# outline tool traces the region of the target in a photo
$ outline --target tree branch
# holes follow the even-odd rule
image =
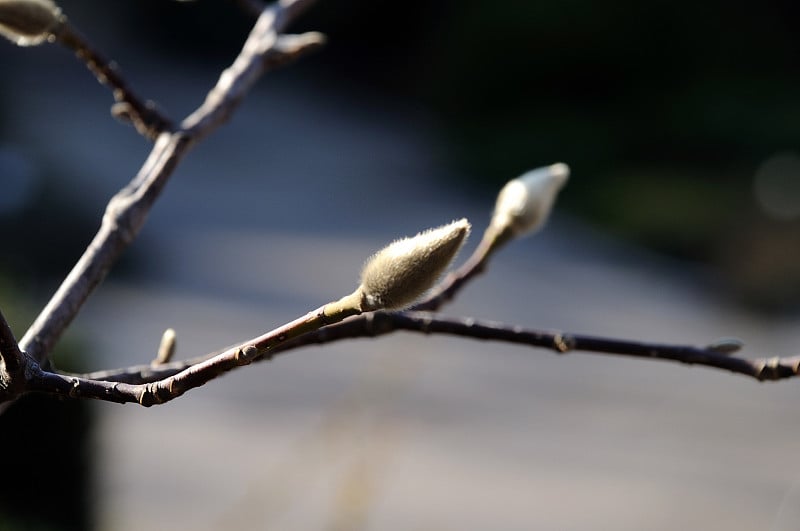
[[[15,396],[21,392],[24,387],[24,370],[27,365],[24,353],[20,351],[18,344],[10,327],[1,310],[0,313],[0,403],[6,399]]]
[[[725,370],[754,378],[760,381],[791,378],[800,375],[800,356],[761,358],[748,359],[725,354],[713,344],[705,347],[643,342],[591,336],[552,331],[540,331],[488,321],[479,321],[469,318],[456,318],[436,317],[422,313],[408,312],[406,313],[376,315],[372,333],[376,335],[396,330],[414,331],[427,334],[440,333],[484,340],[493,340],[546,348],[562,354],[574,351],[678,362]]]
[[[110,268],[138,234],[158,196],[180,160],[196,142],[211,132],[226,119],[259,77],[270,68],[298,57],[310,49],[317,48],[322,41],[318,33],[286,41],[278,38],[278,33],[297,15],[310,4],[312,0],[282,0],[262,12],[243,48],[231,67],[225,70],[201,107],[185,119],[179,131],[161,133],[145,163],[130,183],[112,198],[107,207],[100,229],[85,252],[21,340],[20,347],[41,364],[47,358],[53,346],[76,315],[90,294],[105,277]]]
[[[237,367],[249,364],[259,357],[271,357],[273,349],[279,345],[310,331],[361,312],[354,307],[341,307],[335,302],[323,306],[282,326],[262,335],[227,349],[223,352],[187,366],[178,372],[153,382],[134,384],[107,381],[73,375],[60,374],[41,370],[30,371],[26,387],[27,391],[57,394],[74,398],[91,398],[121,403],[134,402],[147,407],[175,399],[189,390],[203,385],[209,381]],[[154,366],[154,373],[167,364]]]
[[[724,370],[754,378],[760,381],[773,381],[800,376],[800,356],[746,358],[725,354],[738,349],[738,344],[732,347],[731,342],[713,343],[704,347],[614,339],[552,331],[542,331],[488,321],[481,321],[470,318],[449,318],[422,312],[386,312],[380,311],[349,319],[337,325],[329,326],[271,347],[268,356],[256,356],[248,361],[272,360],[275,356],[306,346],[324,344],[345,339],[372,338],[403,330],[427,334],[443,334],[475,339],[506,342],[549,349],[557,353],[578,352],[615,355],[652,360],[672,361]],[[81,380],[116,382],[131,384],[147,384],[159,382],[220,357],[213,354],[156,366],[144,365],[77,375],[62,375],[66,378],[75,377]],[[252,340],[226,350],[222,355],[230,357],[232,352],[256,341]],[[54,392],[46,387],[39,390]],[[226,370],[239,366],[232,364]]]
[[[350,319],[340,324],[326,327],[281,346],[273,354],[311,344],[322,344],[343,339],[358,337],[374,337],[402,330],[430,334],[445,334],[477,339],[507,342],[551,349],[561,354],[576,351],[679,362],[726,370],[761,380],[779,380],[800,375],[800,356],[749,359],[725,354],[726,349],[713,344],[705,347],[644,342],[582,335],[562,332],[542,331],[488,321],[481,321],[470,318],[452,318],[421,312],[377,312]]]
[[[454,299],[458,292],[465,287],[468,282],[484,271],[494,251],[498,248],[490,237],[487,230],[479,244],[468,259],[458,268],[447,275],[424,299],[413,306],[410,311],[427,311],[431,312],[439,310],[442,306]]]
[[[279,2],[265,9],[255,24],[239,55],[230,67],[223,71],[216,85],[208,94],[203,104],[186,118],[180,128],[195,139],[201,139],[227,119],[258,78],[269,67],[283,64],[298,57],[304,52],[318,47],[323,41],[321,34],[315,33],[305,34],[305,47],[288,47],[280,41],[278,33],[282,31],[289,22],[309,6],[313,0],[280,0]]]
[[[99,284],[122,253],[132,242],[144,223],[150,210],[172,172],[187,150],[188,138],[179,133],[163,133],[156,142],[150,155],[133,181],[114,196],[108,204],[99,230],[81,257],[48,303],[20,341],[20,347],[38,362],[42,364],[59,338],[75,317],[88,297]]]
[[[0,309],[0,360],[4,365],[6,371],[13,373],[21,369],[25,363],[24,354],[21,352],[15,337],[2,311]]]
[[[310,4],[312,0],[283,0],[262,10],[238,57],[221,75],[200,106],[182,121],[176,130],[154,109],[134,96],[111,64],[89,48],[81,36],[64,22],[54,34],[81,57],[98,79],[113,89],[118,111],[130,119],[141,133],[156,140],[151,153],[135,177],[109,201],[98,234],[18,345],[7,323],[0,312],[0,402],[24,392],[38,392],[148,406],[168,402],[230,370],[304,346],[360,337],[375,337],[400,330],[506,342],[550,349],[558,353],[577,351],[680,362],[730,371],[763,381],[796,377],[800,372],[800,356],[749,359],[731,355],[742,345],[733,341],[721,341],[704,347],[653,343],[536,330],[468,318],[449,318],[431,314],[455,297],[468,282],[484,270],[494,252],[515,237],[539,228],[548,214],[556,194],[569,173],[562,163],[527,174],[509,191],[502,191],[492,222],[472,255],[422,300],[405,312],[380,311],[359,315],[370,298],[359,291],[260,336],[206,356],[177,362],[168,361],[174,342],[164,337],[164,355],[149,365],[78,375],[50,372],[41,368],[53,346],[123,251],[132,243],[173,171],[191,147],[227,120],[262,73],[315,49],[325,41],[322,35],[313,32],[296,35],[279,34],[292,18]],[[356,314],[342,323],[331,324]]]
[[[72,50],[75,54],[95,76],[100,83],[107,86],[111,89],[116,103],[112,107],[111,112],[116,118],[129,121],[140,134],[151,140],[155,140],[159,134],[172,128],[171,121],[160,112],[152,101],[143,101],[134,94],[120,74],[114,63],[109,61],[101,54],[95,50],[77,29],[68,22],[64,20],[54,33],[55,39],[64,46]]]

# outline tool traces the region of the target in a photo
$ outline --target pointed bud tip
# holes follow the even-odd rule
[[[567,181],[570,174],[570,169],[568,165],[564,163],[559,162],[551,165],[546,168],[552,176],[560,181],[562,186]]]
[[[20,46],[31,46],[40,44],[48,38],[56,27],[63,19],[60,8],[50,0],[0,0],[0,35]]]
[[[371,311],[382,309],[402,309],[412,304],[437,281],[442,272],[447,268],[468,236],[472,225],[465,219],[460,219],[449,224],[422,232],[413,237],[395,241],[371,257],[362,269],[360,290],[362,297],[362,311]]]
[[[528,172],[519,177],[508,182],[499,193],[491,223],[498,232],[510,231],[513,236],[522,236],[538,230],[544,223],[549,215],[558,193],[569,178],[570,170],[565,163],[556,163],[549,166],[535,169]]]

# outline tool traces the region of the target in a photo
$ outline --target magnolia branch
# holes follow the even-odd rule
[[[261,74],[322,45],[324,38],[315,32],[287,36],[280,32],[312,0],[281,0],[261,13],[235,62],[222,73],[202,104],[175,129],[148,103],[143,103],[133,94],[115,68],[85,42],[49,0],[41,0],[21,20],[0,12],[1,22],[13,21],[14,27],[0,25],[4,35],[21,45],[39,44],[47,34],[74,50],[101,82],[112,87],[119,112],[133,122],[139,132],[155,140],[152,151],[135,177],[110,200],[100,227],[91,244],[19,343],[0,312],[0,403],[29,391],[147,406],[168,402],[230,370],[305,346],[361,337],[375,337],[399,331],[451,335],[474,339],[500,341],[553,350],[561,354],[576,351],[679,362],[726,370],[763,381],[796,377],[800,371],[800,356],[749,359],[733,355],[742,347],[737,340],[720,340],[704,347],[643,342],[537,330],[468,318],[450,318],[427,312],[438,311],[487,266],[494,253],[511,241],[541,229],[570,170],[563,163],[537,169],[507,183],[499,194],[492,219],[475,251],[461,267],[444,278],[420,301],[419,297],[432,287],[458,251],[472,227],[463,219],[391,244],[370,258],[361,273],[361,284],[353,293],[252,339],[211,354],[182,361],[170,361],[175,349],[174,331],[165,332],[157,358],[149,365],[75,375],[42,369],[53,346],[121,254],[135,238],[172,173],[191,147],[226,121]]]
[[[61,25],[53,32],[57,42],[72,50],[75,54],[95,76],[100,83],[109,87],[116,102],[111,109],[112,115],[121,120],[129,121],[141,135],[153,140],[162,132],[173,128],[170,120],[161,113],[153,101],[142,101],[130,88],[119,72],[116,66],[93,48],[78,30],[63,17]]]
[[[670,361],[724,370],[751,377],[760,381],[774,381],[800,376],[800,356],[745,358],[726,354],[728,343],[712,343],[706,346],[654,343],[583,335],[564,332],[538,330],[508,324],[462,317],[448,317],[422,312],[389,312],[379,311],[335,325],[326,327],[275,347],[268,354],[257,357],[247,362],[269,360],[302,347],[358,338],[373,338],[401,331],[429,334],[441,334],[473,339],[511,343],[550,350],[559,354],[578,352],[590,354],[614,355],[651,360]],[[76,388],[88,381],[105,381],[104,387],[111,383],[142,384],[161,383],[194,367],[198,367],[214,358],[205,356],[159,365],[142,365],[78,375],[58,375],[64,378],[79,378]],[[248,347],[252,340],[228,349],[227,353]],[[90,393],[91,398],[104,398]]]
[[[85,252],[48,303],[20,341],[20,348],[41,364],[46,359],[54,345],[124,250],[130,245],[141,229],[149,212],[178,163],[194,144],[219,126],[229,115],[261,75],[270,68],[289,61],[320,45],[322,41],[320,34],[309,34],[295,38],[281,39],[277,34],[312,0],[284,0],[263,10],[241,52],[231,67],[225,70],[203,104],[183,122],[178,130],[160,134],[143,166],[129,184],[110,200],[99,230]]]
[[[536,208],[511,209],[517,213],[509,218],[502,190],[491,222],[472,255],[408,311],[386,311],[387,305],[407,306],[419,291],[432,281],[431,275],[420,276],[415,270],[442,269],[452,258],[469,230],[465,220],[395,243],[375,255],[364,268],[361,285],[354,293],[264,335],[206,356],[177,362],[161,363],[82,375],[65,375],[39,371],[29,384],[30,390],[120,402],[134,402],[147,406],[169,401],[223,373],[258,360],[264,360],[304,346],[362,337],[375,337],[402,330],[428,334],[444,334],[476,339],[500,341],[550,349],[560,353],[576,351],[681,362],[726,370],[762,380],[774,380],[798,376],[800,357],[748,359],[732,356],[742,345],[736,340],[719,341],[705,347],[650,343],[537,330],[468,318],[450,318],[416,310],[439,308],[453,298],[478,274],[482,272],[495,252],[512,239],[537,230],[544,222],[560,185],[566,178],[566,168],[555,165],[534,174],[533,186],[538,189]],[[428,254],[421,260],[416,249]],[[406,263],[403,252],[411,254]],[[345,322],[331,324],[346,317]]]

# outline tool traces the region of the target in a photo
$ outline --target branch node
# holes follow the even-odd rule
[[[574,340],[570,336],[562,334],[561,332],[554,334],[553,339],[553,346],[559,354],[563,354],[568,352],[574,348]]]
[[[716,340],[706,346],[706,349],[719,354],[730,355],[740,351],[744,345],[743,341],[734,337],[724,337]]]
[[[163,380],[160,382],[149,383],[141,386],[142,390],[138,398],[139,404],[145,407],[150,407],[153,405],[161,404],[167,401],[173,393],[171,387],[172,381],[170,381],[170,389],[162,389],[160,384]],[[166,394],[166,397],[161,397],[162,391]]]
[[[253,345],[248,345],[243,348],[237,348],[234,356],[235,362],[239,365],[243,365],[250,364],[257,357],[258,353],[258,349]]]

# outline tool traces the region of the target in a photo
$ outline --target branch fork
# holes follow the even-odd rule
[[[259,336],[217,352],[174,362],[175,334],[171,329],[164,333],[157,356],[150,364],[77,375],[44,370],[52,348],[121,254],[138,235],[150,211],[177,165],[193,146],[225,122],[262,74],[318,48],[325,41],[321,33],[283,34],[285,28],[312,0],[282,0],[259,11],[258,19],[234,62],[224,71],[201,105],[176,126],[150,102],[137,97],[114,65],[93,49],[51,0],[0,0],[0,34],[23,46],[56,41],[72,50],[95,76],[113,92],[115,116],[130,121],[141,135],[155,142],[149,155],[135,177],[109,201],[98,232],[67,277],[18,344],[4,316],[0,312],[0,405],[23,394],[35,392],[149,406],[168,402],[230,370],[308,345],[362,337],[374,337],[402,330],[428,334],[448,334],[467,338],[508,342],[549,349],[559,354],[577,351],[681,362],[730,371],[763,381],[797,377],[800,373],[800,356],[746,359],[737,355],[743,343],[733,338],[723,338],[703,347],[659,344],[587,336],[555,331],[543,331],[467,318],[446,317],[436,313],[487,267],[494,254],[510,241],[538,231],[544,226],[559,192],[569,178],[569,167],[560,163],[537,169],[509,182],[499,194],[491,221],[474,251],[463,265],[437,282],[466,239],[471,227],[465,219],[394,242],[374,255],[364,267],[357,290]],[[240,1],[248,10],[259,4],[251,0]]]

